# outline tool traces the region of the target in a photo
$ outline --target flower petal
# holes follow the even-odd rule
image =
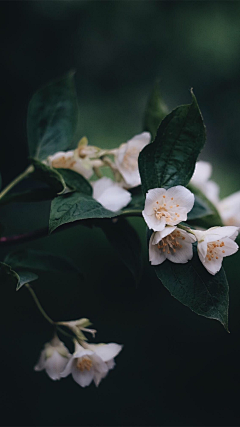
[[[194,204],[194,194],[186,188],[180,185],[171,188],[167,190],[167,195],[166,195],[168,203],[172,199],[174,200],[173,204],[174,203],[179,205],[179,210],[182,208],[186,209],[186,212],[189,212],[192,208]]]
[[[93,183],[93,198],[103,205],[105,208],[110,210],[116,212],[124,207],[128,205],[131,200],[131,194],[126,190],[121,187],[116,183],[110,179],[104,177]]]
[[[154,237],[154,233],[153,233],[149,241],[149,260],[152,266],[153,265],[158,265],[162,263],[166,260],[166,251],[164,254],[158,247],[156,243],[156,245],[152,244],[153,239]]]
[[[146,215],[144,210],[143,212],[142,210],[142,214],[145,221],[149,228],[155,231],[163,231],[166,225],[166,221],[164,217],[160,218],[162,219],[157,219],[155,215],[155,214],[150,215]]]
[[[166,197],[166,190],[163,188],[154,188],[156,189],[151,189],[146,193],[146,197],[144,211],[145,215],[152,215],[154,207],[157,207],[157,202],[160,203],[162,202],[162,199],[165,194]]]
[[[41,370],[45,369],[45,365],[46,357],[45,350],[42,350],[38,361],[36,365],[34,366],[34,370],[37,371],[43,371]]]
[[[218,259],[214,258],[210,262],[206,256],[203,260],[199,253],[199,257],[204,266],[210,274],[214,275],[221,269],[222,263],[223,258],[222,257],[218,257]]]
[[[46,360],[45,367],[47,373],[52,380],[58,380],[61,378],[61,374],[65,368],[68,362],[68,358],[62,356],[56,351],[54,351],[53,355]]]
[[[170,252],[169,255],[167,252],[166,257],[169,261],[170,261],[174,263],[187,263],[193,256],[193,252],[192,243],[190,243],[186,241],[181,241],[182,248],[177,248],[175,253]]]
[[[123,346],[115,343],[103,344],[90,344],[86,343],[87,348],[88,348],[91,350],[105,362],[106,362],[116,357],[122,349]]]
[[[89,371],[87,370],[81,371],[77,368],[75,362],[72,367],[72,374],[73,378],[81,387],[85,387],[89,385],[92,381],[94,376],[94,371],[92,367]]]

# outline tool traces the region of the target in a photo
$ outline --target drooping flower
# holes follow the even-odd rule
[[[34,368],[35,371],[40,371],[45,370],[49,377],[53,380],[59,380],[61,377],[61,373],[65,368],[71,355],[68,350],[65,346],[63,342],[60,341],[56,334],[49,343],[46,343],[42,351],[38,362]]]
[[[132,188],[137,186],[141,184],[141,181],[138,166],[138,158],[141,151],[151,140],[151,136],[149,132],[144,132],[135,136],[130,140],[125,143],[121,144],[119,148],[115,150],[115,163],[117,168],[121,174],[125,182],[125,188]]]
[[[213,227],[205,231],[195,230],[191,230],[197,238],[198,242],[198,254],[201,261],[204,266],[210,274],[215,275],[221,268],[222,262],[224,257],[231,255],[237,252],[238,246],[234,241],[237,237],[239,228],[232,226],[226,226],[222,227]]]
[[[158,265],[162,263],[167,259],[172,262],[177,263],[187,263],[193,256],[193,252],[192,245],[196,240],[195,236],[179,228],[170,226],[166,226],[162,231],[158,231],[153,233],[149,241],[149,260],[152,265]]]
[[[192,184],[197,188],[200,189],[203,194],[214,204],[218,202],[219,198],[219,186],[214,181],[210,180],[210,179],[212,172],[212,165],[208,162],[202,161],[200,161],[196,163],[195,170],[190,182]]]
[[[149,190],[146,196],[145,206],[142,213],[145,220],[149,228],[155,231],[162,231],[166,225],[173,226],[187,219],[187,213],[192,209],[194,202],[194,195],[189,190],[182,186],[176,186],[167,190],[163,188],[157,188]]]
[[[83,341],[81,346],[76,340],[75,343],[75,351],[61,375],[61,377],[65,377],[72,373],[73,378],[80,386],[84,387],[90,385],[92,379],[97,387],[101,380],[107,375],[108,371],[114,367],[114,359],[121,350],[122,346],[113,343],[100,345],[88,344]]]
[[[102,206],[111,211],[116,212],[124,207],[128,205],[131,200],[131,195],[128,191],[123,188],[116,182],[106,177],[102,177],[96,181],[92,182],[93,190],[93,198],[99,202]]]
[[[217,204],[217,208],[223,221],[224,225],[231,226],[236,226],[240,227],[240,191],[238,191],[227,197],[223,199]]]
[[[48,157],[46,163],[50,166],[54,168],[59,168],[70,169],[82,175],[87,179],[89,179],[93,174],[93,166],[91,162],[88,157],[84,158],[79,157],[78,155],[78,151],[76,150],[69,150],[71,151],[63,152],[58,152],[53,155]]]

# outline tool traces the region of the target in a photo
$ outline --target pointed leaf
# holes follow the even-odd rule
[[[73,73],[69,72],[66,76],[47,85],[35,93],[29,104],[27,122],[28,140],[30,156],[43,160],[49,156],[59,151],[65,151],[71,146],[78,124],[78,111],[77,98],[74,84]]]
[[[144,120],[144,130],[150,132],[152,136],[152,139],[154,139],[156,135],[159,126],[161,122],[165,117],[168,113],[168,109],[166,105],[162,99],[160,92],[160,85],[158,81],[155,84],[153,89],[150,95],[146,108]]]
[[[76,172],[69,169],[64,169],[60,168],[56,170],[62,175],[62,176],[64,180],[68,187],[74,190],[76,190],[82,193],[87,194],[91,196],[93,191],[91,184],[80,174]]]
[[[193,259],[185,264],[176,264],[166,260],[160,265],[154,267],[158,277],[171,294],[183,304],[187,306],[196,313],[205,317],[218,320],[228,332],[228,318],[229,292],[228,283],[223,268],[214,276],[208,273],[200,261],[197,254],[197,250],[194,246],[194,255]]]
[[[17,291],[24,285],[33,281],[37,280],[38,278],[39,277],[35,274],[31,272],[25,271],[17,271],[17,273],[19,277],[19,282],[16,289]]]
[[[34,172],[32,173],[32,177],[45,183],[53,190],[57,193],[61,193],[65,191],[66,189],[66,185],[64,179],[60,173],[55,169],[52,168],[37,160],[33,159],[32,158],[32,162],[34,166]]]
[[[199,154],[204,145],[206,136],[202,117],[194,94],[192,92],[193,104],[180,106],[171,112],[161,123],[154,142],[146,146],[141,152],[139,156],[139,167],[141,178],[142,186],[145,193],[150,189],[155,188],[169,188],[176,185],[187,185],[194,171],[196,161]]]
[[[23,269],[27,268],[45,271],[75,271],[81,275],[79,268],[69,259],[66,257],[59,256],[51,253],[30,249],[25,249],[23,250],[18,250],[11,253],[6,256],[5,261],[9,264],[14,268],[19,268]]]

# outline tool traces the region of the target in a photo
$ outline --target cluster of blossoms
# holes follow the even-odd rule
[[[128,190],[141,184],[140,176],[138,168],[138,158],[140,151],[151,141],[151,135],[147,132],[143,132],[125,143],[121,144],[118,148],[111,150],[105,150],[92,146],[88,145],[87,138],[83,137],[80,141],[76,149],[66,152],[58,152],[46,159],[46,164],[55,168],[63,168],[70,169],[80,174],[89,180],[93,177],[94,173],[97,175],[98,179],[94,181],[90,181],[93,187],[93,198],[103,205],[105,208],[115,212],[128,205],[131,200],[131,194]],[[109,166],[114,174],[115,181],[104,176],[101,177],[101,167]]]
[[[85,328],[84,325],[89,324],[88,319],[80,319],[79,321],[69,322],[58,322],[58,323],[66,326],[73,331],[74,331],[79,338],[74,340],[75,350],[73,354],[70,354],[69,351],[63,342],[59,340],[58,336],[55,334],[53,338],[50,342],[46,343],[42,351],[38,362],[34,369],[37,371],[45,370],[49,377],[53,380],[59,380],[71,374],[73,378],[81,387],[85,387],[91,384],[93,380],[96,386],[98,386],[103,378],[105,378],[109,371],[114,368],[115,364],[114,359],[122,349],[121,345],[115,343],[103,344],[90,344],[85,341],[84,336],[81,331],[85,331],[95,333],[95,331]]]
[[[152,265],[158,265],[162,263],[167,259],[175,263],[187,263],[193,256],[193,249],[192,244],[197,241],[199,258],[204,266],[210,274],[215,275],[220,269],[224,257],[234,254],[238,250],[238,246],[234,241],[238,234],[239,228],[234,226],[213,227],[204,231],[191,229],[182,225],[178,225],[181,221],[186,221],[188,212],[190,212],[194,203],[194,196],[189,190],[182,186],[176,186],[167,190],[162,188],[158,188],[149,190],[146,196],[145,206],[143,212],[143,216],[149,228],[153,231],[149,243],[149,259]]]
[[[234,242],[240,226],[240,191],[222,200],[219,199],[219,187],[214,181],[210,180],[212,169],[210,164],[200,160],[196,165],[190,184],[199,189],[216,207],[223,221],[224,227],[213,227],[208,230],[194,230],[179,224],[187,219],[187,215],[194,206],[194,194],[183,186],[177,186],[169,189],[157,188],[149,190],[146,196],[145,206],[142,213],[148,227],[153,231],[149,243],[149,259],[152,265],[159,265],[167,259],[175,263],[187,263],[193,256],[192,244],[198,241],[198,252],[200,260],[209,273],[214,275],[220,270],[223,258],[233,254],[238,250],[238,245]],[[129,204],[132,196],[128,190],[137,186],[141,185],[141,181],[138,166],[138,157],[143,148],[150,143],[151,137],[150,133],[144,132],[121,144],[117,149],[105,150],[89,145],[85,137],[80,140],[78,147],[74,150],[66,152],[60,152],[48,157],[46,163],[50,166],[56,168],[66,168],[71,169],[81,174],[87,179],[91,179],[94,174],[99,178],[91,182],[93,189],[93,197],[107,209],[116,212]],[[115,181],[110,178],[101,175],[100,167],[109,165],[114,175]]]

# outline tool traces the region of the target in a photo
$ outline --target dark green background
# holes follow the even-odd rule
[[[43,344],[51,337],[51,329],[35,308],[27,290],[2,289],[0,308],[1,334],[1,425],[125,425],[239,425],[240,337],[240,323],[239,254],[225,261],[230,287],[230,334],[226,333],[220,324],[198,316],[172,298],[155,276],[148,264],[145,243],[145,227],[141,219],[131,221],[140,233],[143,247],[144,275],[137,289],[131,276],[112,249],[99,229],[90,230],[81,226],[22,246],[68,255],[81,267],[86,281],[80,282],[74,274],[42,273],[34,287],[48,313],[55,319],[89,317],[98,331],[96,341],[124,343],[124,349],[116,360],[116,367],[97,389],[92,385],[84,390],[69,378],[54,383],[43,373],[34,373],[33,368]],[[190,101],[189,89],[193,87],[207,126],[209,140],[201,158],[212,161],[214,168],[214,178],[220,182],[223,196],[239,189],[240,129],[240,30],[240,2],[204,2],[116,1],[34,1],[30,2],[0,2],[1,88],[1,140],[0,167],[5,185],[27,166],[26,116],[28,103],[32,95],[40,86],[72,69],[76,69],[76,80],[81,116],[82,135],[87,135],[91,144],[105,147],[118,145],[142,130],[142,118],[145,104],[155,78],[160,78],[163,96],[170,109]],[[25,232],[48,224],[49,203],[35,204],[15,204],[1,209],[1,221],[6,224],[6,234]],[[27,188],[31,183],[26,181],[18,188]],[[9,248],[1,249],[1,260]]]

